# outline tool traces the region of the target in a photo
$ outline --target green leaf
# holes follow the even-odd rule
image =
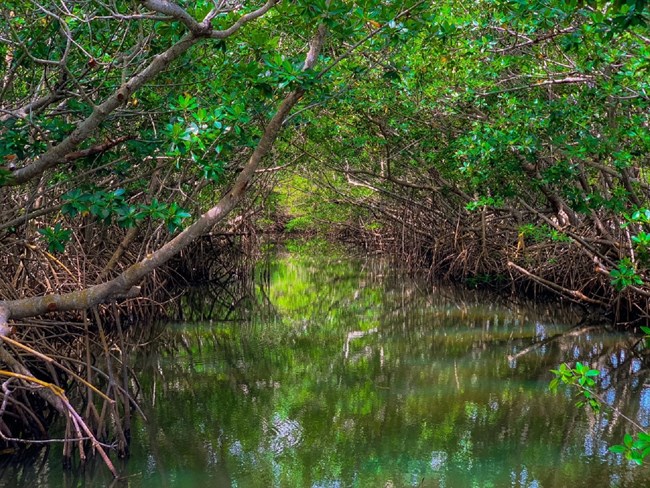
[[[625,446],[621,445],[614,445],[609,447],[609,451],[615,453],[621,454],[625,452],[626,450]]]
[[[644,432],[640,432],[638,435],[638,438],[649,443],[650,443],[650,435]]]

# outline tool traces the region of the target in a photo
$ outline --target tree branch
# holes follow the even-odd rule
[[[44,171],[65,161],[68,154],[73,152],[81,143],[90,137],[95,129],[116,109],[121,105],[128,102],[132,94],[165,69],[169,64],[182,55],[200,39],[192,35],[187,35],[160,55],[156,56],[145,69],[123,84],[101,104],[95,107],[93,111],[87,118],[80,122],[70,135],[65,138],[61,143],[47,151],[30,164],[14,171],[4,184],[8,186],[13,186],[21,184],[41,175]]]
[[[143,5],[153,11],[172,17],[181,22],[194,34],[200,34],[203,29],[201,25],[186,11],[178,5],[172,2],[165,0],[143,0]]]
[[[223,220],[242,198],[263,158],[270,152],[287,116],[306,91],[302,88],[298,88],[290,93],[284,98],[275,114],[269,122],[251,157],[238,176],[232,187],[217,204],[202,215],[191,225],[156,251],[139,262],[132,265],[115,278],[107,282],[65,294],[54,294],[0,302],[0,328],[9,320],[44,314],[49,312],[87,309],[124,294],[129,295],[130,290],[145,276],[156,268],[162,265],[201,236],[209,231],[214,225]],[[317,59],[325,38],[325,27],[321,24],[310,44],[310,48],[303,67],[304,70],[312,68]]]
[[[245,24],[260,17],[269,11],[273,7],[281,0],[268,0],[262,7],[241,17],[230,27],[224,30],[211,30],[207,36],[214,39],[223,39],[232,35],[240,29]]]
[[[580,290],[571,290],[536,275],[510,261],[506,264],[511,268],[546,287],[560,294],[571,298],[580,302],[584,302],[605,307],[608,305],[603,301],[591,298],[585,295]]]
[[[70,153],[66,155],[65,160],[68,161],[73,161],[85,157],[94,156],[92,155],[100,154],[109,150],[123,142],[135,139],[135,135],[126,135],[110,141],[110,139],[103,143],[81,150]]]
[[[30,164],[14,171],[4,182],[4,186],[14,186],[22,184],[42,174],[46,170],[66,161],[66,156],[92,135],[93,131],[115,110],[120,106],[128,102],[131,96],[146,83],[153,79],[173,62],[186,52],[203,38],[223,39],[232,35],[247,23],[262,16],[277,4],[279,0],[269,0],[260,8],[241,17],[230,27],[224,30],[212,30],[197,23],[182,9],[176,5],[165,0],[145,0],[146,5],[175,12],[175,17],[187,25],[195,23],[200,27],[198,31],[193,26],[188,34],[161,54],[154,57],[147,67],[124,83],[100,105],[95,107],[93,111],[87,118],[80,122],[70,135],[65,138],[61,143],[47,151]]]

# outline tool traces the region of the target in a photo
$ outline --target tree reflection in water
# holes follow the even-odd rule
[[[573,486],[648,486],[649,468],[633,468],[606,448],[619,441],[628,427],[618,415],[596,415],[575,409],[571,391],[555,395],[548,393],[549,370],[564,361],[584,361],[603,371],[602,383],[607,401],[647,427],[650,419],[650,393],[644,359],[630,352],[635,339],[596,327],[569,327],[580,319],[573,310],[550,306],[510,303],[473,292],[428,286],[415,279],[410,279],[376,261],[360,263],[349,260],[288,256],[272,264],[268,286],[255,288],[255,315],[239,323],[185,324],[167,328],[163,349],[147,351],[139,362],[151,423],[138,430],[139,456],[155,456],[157,469],[142,478],[143,485],[168,481],[172,486],[193,486],[218,478],[222,486]],[[130,470],[137,471],[138,460],[132,461]]]
[[[596,415],[575,408],[572,391],[548,392],[549,371],[564,361],[583,361],[604,372],[601,381],[606,400],[645,427],[650,423],[650,393],[646,360],[632,349],[635,339],[597,327],[570,327],[581,319],[575,310],[551,305],[515,304],[479,293],[427,285],[375,260],[362,262],[336,257],[304,257],[289,255],[277,259],[260,275],[267,277],[240,288],[237,300],[246,310],[213,306],[211,321],[171,325],[131,363],[137,365],[147,422],[139,421],[133,432],[132,458],[123,467],[130,487],[274,486],[283,487],[411,486],[434,487],[553,487],[648,486],[649,467],[634,468],[606,448],[619,441],[629,427],[618,415]],[[26,486],[76,486],[79,480],[66,481],[58,468],[47,464]],[[94,472],[91,486],[101,486],[102,478]],[[215,311],[227,312],[229,321],[221,322]],[[191,303],[212,303],[209,296]]]

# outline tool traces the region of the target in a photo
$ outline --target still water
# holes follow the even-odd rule
[[[631,429],[619,414],[596,414],[574,407],[573,391],[548,392],[549,370],[564,362],[586,361],[604,372],[599,381],[606,399],[644,427],[650,425],[650,390],[645,365],[628,351],[631,339],[596,328],[574,327],[579,316],[559,307],[513,304],[484,295],[428,285],[374,261],[359,261],[333,256],[310,257],[287,254],[270,263],[252,298],[228,315],[226,321],[168,325],[158,340],[143,348],[135,362],[147,422],[135,421],[131,460],[119,467],[128,478],[112,486],[149,487],[562,487],[650,487],[650,468],[633,466],[607,449]],[[89,468],[83,473],[62,473],[55,460],[22,472],[6,486],[111,486],[103,470]]]

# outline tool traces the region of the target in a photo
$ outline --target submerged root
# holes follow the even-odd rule
[[[0,317],[0,323],[5,324],[0,331],[0,452],[11,458],[35,457],[43,448],[56,443],[63,443],[63,465],[68,468],[98,456],[113,476],[119,477],[111,457],[125,458],[129,456],[132,419],[134,415],[144,416],[137,403],[139,388],[128,361],[134,348],[153,339],[153,324],[165,318],[178,316],[177,299],[189,284],[208,283],[217,290],[227,290],[235,298],[249,262],[241,242],[255,242],[231,231],[226,235],[208,236],[171,263],[169,267],[159,270],[143,283],[141,297],[124,299],[121,303],[102,304],[87,311],[63,314],[8,323]],[[51,267],[38,267],[39,263],[22,257],[0,271],[0,278],[11,268],[23,279],[28,276],[41,282],[29,281],[34,290],[20,289],[6,285],[12,281],[7,275],[0,282],[0,298],[16,298],[28,293],[72,290],[81,285],[66,269],[74,269],[68,262],[87,258],[79,247],[77,256],[71,252],[51,262]],[[109,274],[111,267],[100,260],[86,259],[98,279]],[[225,293],[213,293],[222,300]],[[121,251],[128,254],[132,248]]]
[[[357,231],[355,240],[367,248],[375,248],[395,257],[398,263],[413,270],[428,269],[432,278],[443,279],[466,284],[471,287],[485,287],[536,298],[547,296],[561,297],[599,311],[611,321],[625,327],[636,327],[650,321],[650,294],[647,285],[633,286],[617,289],[613,284],[610,272],[615,268],[625,248],[625,233],[616,236],[620,241],[613,241],[600,236],[597,228],[589,226],[560,228],[551,218],[534,211],[526,215],[526,220],[533,220],[536,224],[521,225],[523,212],[497,210],[470,212],[457,205],[455,213],[447,215],[433,206],[426,212],[411,205],[385,201],[379,211],[373,208],[376,217],[381,220],[381,231],[368,231],[362,227]],[[608,227],[615,228],[619,225],[613,221]]]

